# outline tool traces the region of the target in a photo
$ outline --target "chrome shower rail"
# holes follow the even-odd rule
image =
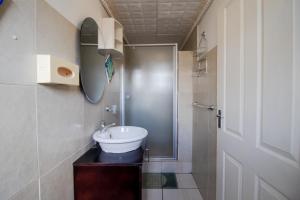
[[[201,104],[198,102],[193,102],[193,104],[192,105],[198,108],[206,109],[212,111],[217,109],[217,106],[213,105],[205,105]]]

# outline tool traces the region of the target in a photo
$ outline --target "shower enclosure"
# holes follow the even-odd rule
[[[146,145],[149,150],[150,158],[155,159],[176,159],[177,155],[177,45],[173,44],[162,44],[158,45],[129,45],[125,46],[125,65],[123,71],[123,93],[122,98],[124,115],[122,122],[128,126],[139,126],[148,130],[149,134],[147,138]]]

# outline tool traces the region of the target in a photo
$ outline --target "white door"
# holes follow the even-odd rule
[[[219,14],[219,34],[218,43],[219,47],[218,98],[218,103],[223,113],[222,128],[218,130],[218,151],[217,200],[300,200],[300,0],[221,0],[222,4]]]

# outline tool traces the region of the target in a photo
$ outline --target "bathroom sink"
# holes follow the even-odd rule
[[[135,150],[139,148],[142,144],[143,140],[147,137],[148,133],[149,132],[145,129],[140,127],[130,126],[117,126],[106,129],[103,133],[103,131],[96,131],[93,135],[93,139],[98,142],[104,152],[111,153],[123,153]]]

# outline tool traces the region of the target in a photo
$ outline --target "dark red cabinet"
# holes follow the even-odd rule
[[[102,151],[98,148],[92,148],[77,160],[73,163],[74,173],[74,192],[75,200],[142,200],[142,172],[143,150],[139,149],[134,151],[122,154],[109,154]]]

